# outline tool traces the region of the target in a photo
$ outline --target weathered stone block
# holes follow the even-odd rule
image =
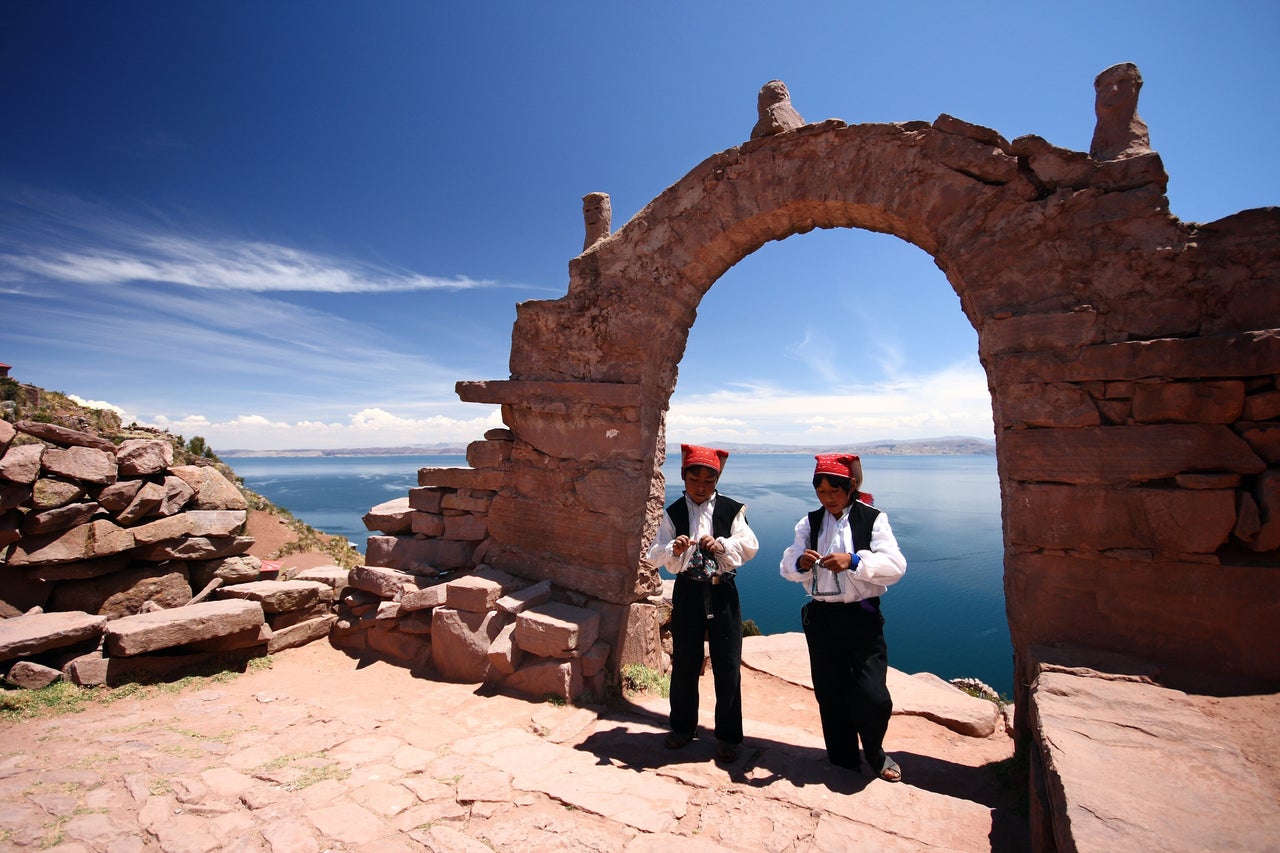
[[[487,512],[492,502],[494,493],[486,491],[478,492],[470,490],[460,490],[460,491],[444,495],[441,501],[441,509],[445,511],[458,511],[483,515]]]
[[[67,529],[86,523],[101,508],[94,502],[68,504],[48,510],[28,512],[22,520],[21,528],[24,535],[43,534]]]
[[[289,648],[293,648],[326,638],[337,619],[337,615],[327,614],[273,631],[267,645],[267,654],[274,654]]]
[[[484,516],[470,515],[445,516],[443,539],[453,541],[464,541],[477,542],[483,540],[487,534],[487,521]]]
[[[414,487],[409,490],[409,499],[410,507],[416,511],[430,513],[439,513],[442,508],[442,501],[444,496],[452,493],[452,490],[434,487]]]
[[[110,656],[130,656],[228,635],[257,626],[265,621],[262,606],[254,601],[225,600],[200,603],[180,608],[143,613],[111,621],[105,628],[105,646]]]
[[[407,612],[426,610],[445,604],[448,594],[448,583],[442,581],[411,591],[405,592],[401,600],[401,610]]]
[[[5,681],[17,687],[24,689],[41,689],[63,678],[63,674],[60,670],[30,661],[19,661],[12,666],[5,677]]]
[[[173,462],[173,445],[167,441],[156,439],[126,439],[116,448],[115,452],[120,476],[148,476],[166,470]]]
[[[600,616],[594,611],[555,602],[551,602],[525,611],[516,616],[515,642],[524,650],[539,657],[556,658],[578,657],[598,639]]]
[[[116,482],[118,469],[114,452],[85,447],[55,448],[46,448],[41,458],[42,469],[55,476],[92,484],[107,484]]]
[[[488,658],[489,647],[508,620],[504,615],[496,613],[469,613],[446,607],[437,607],[432,612],[431,644],[433,664],[442,677],[448,680],[467,682],[482,682],[490,680],[492,665]]]
[[[409,504],[409,499],[406,497],[384,502],[374,507],[361,518],[367,530],[376,531],[389,535],[409,532],[412,511]]]
[[[77,430],[56,424],[22,419],[13,425],[18,431],[63,447],[84,447],[114,453],[115,445],[109,440],[95,434]]]
[[[471,575],[450,582],[446,585],[447,591],[446,603],[448,607],[469,612],[485,612],[494,609],[494,605],[504,592],[502,585],[496,581],[475,575]]]
[[[417,577],[410,573],[380,566],[360,565],[350,570],[348,583],[351,588],[368,592],[384,599],[399,601],[407,589],[413,589],[416,585]]]
[[[503,627],[489,648],[488,655],[489,660],[495,672],[502,676],[510,675],[518,669],[523,659],[523,651],[512,641],[516,623],[512,622]]]
[[[1139,423],[1177,423],[1230,424],[1238,420],[1244,410],[1245,388],[1242,381],[1200,381],[1187,382],[1136,383],[1133,399],[1133,416]]]
[[[86,494],[84,487],[78,482],[49,477],[42,477],[35,482],[26,494],[30,498],[32,508],[39,510],[54,508],[79,499]],[[16,484],[13,488],[20,489]]]
[[[260,558],[246,554],[238,555],[204,561],[195,561],[190,564],[191,583],[195,589],[203,589],[215,578],[221,579],[224,585],[248,583],[259,579],[262,565]]]
[[[1126,484],[1167,479],[1183,473],[1210,472],[1260,473],[1266,466],[1249,445],[1225,426],[1192,424],[1172,425],[1022,430],[1009,431],[1001,437],[1003,455],[1009,466],[1008,476],[1021,481],[1042,481],[1081,484]]]
[[[442,537],[445,530],[445,521],[443,516],[439,514],[414,511],[410,517],[410,529],[413,534],[426,537]]]
[[[50,598],[50,607],[57,610],[75,610],[104,615],[112,619],[137,614],[147,601],[166,609],[180,607],[188,603],[192,597],[190,582],[185,566],[179,565],[175,567],[167,565],[163,567],[144,565],[90,579],[65,581],[55,587]]]
[[[494,603],[494,609],[514,615],[528,609],[551,601],[552,587],[550,581],[543,580],[522,589],[505,594]]]
[[[251,548],[254,542],[253,537],[235,536],[205,537],[192,536],[182,539],[165,541],[151,546],[139,549],[135,554],[141,559],[159,562],[166,560],[209,560],[243,554]]]
[[[0,620],[0,661],[35,655],[48,650],[72,645],[99,637],[108,617],[79,612],[52,612],[22,615]]]
[[[247,509],[247,501],[238,489],[215,468],[210,466],[191,465],[170,467],[170,473],[183,481],[192,491],[193,508],[204,510],[240,510]]]
[[[325,584],[333,590],[335,599],[341,597],[349,584],[350,570],[335,566],[319,566],[305,569],[297,573],[292,579],[302,581],[315,581]]]
[[[30,485],[34,483],[38,477],[41,470],[41,459],[46,446],[38,444],[15,446],[9,449],[0,460],[0,478],[12,482]]]
[[[404,633],[387,626],[378,625],[368,631],[366,637],[369,648],[413,668],[424,665],[431,657],[433,644],[430,635]]]
[[[411,536],[370,536],[367,541],[366,560],[369,564],[393,568],[419,575],[433,576],[439,572],[470,566],[474,547],[470,543],[437,539],[416,539]]]
[[[569,701],[575,700],[583,692],[583,679],[581,662],[577,660],[533,660],[527,662],[518,670],[501,682],[505,687],[528,696],[540,698],[552,696]]]
[[[1148,549],[1151,553],[1168,555],[1211,554],[1227,542],[1236,521],[1234,492],[1223,491],[1134,488],[1120,490],[1097,487],[1009,484],[1006,497],[1019,509],[1006,520],[1010,543],[1022,547],[1068,550]]]
[[[134,493],[134,497],[123,509],[116,513],[116,518],[119,523],[126,526],[132,525],[155,512],[163,505],[168,492],[163,485],[158,483],[146,482]],[[131,481],[134,485],[140,481]]]
[[[510,459],[513,442],[501,440],[484,440],[470,443],[466,449],[467,464],[476,469],[491,469],[504,467]]]
[[[504,472],[497,470],[478,470],[467,468],[439,468],[423,467],[418,471],[418,482],[421,487],[442,487],[455,489],[459,488],[496,491],[501,488],[504,478]]]
[[[261,580],[218,588],[213,594],[216,599],[240,599],[259,603],[266,614],[273,614],[303,609],[332,600],[333,590],[325,584],[314,581],[292,580]]]
[[[8,564],[13,567],[23,567],[84,561],[121,553],[134,548],[135,542],[130,532],[106,520],[98,520],[65,531],[25,537],[16,544],[9,557]]]

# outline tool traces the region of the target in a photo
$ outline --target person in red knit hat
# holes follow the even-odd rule
[[[871,505],[871,495],[860,491],[864,476],[860,460],[855,454],[818,454],[812,483],[821,507],[798,520],[794,540],[781,559],[780,572],[784,579],[803,584],[810,598],[801,611],[810,660],[811,674],[829,762],[840,767],[860,770],[859,739],[869,768],[882,779],[896,783],[903,778],[898,764],[882,750],[893,702],[887,687],[887,652],[879,597],[905,574],[906,563],[885,514]]]
[[[673,645],[670,696],[670,731],[664,743],[670,749],[684,748],[696,735],[699,699],[698,681],[704,663],[704,639],[709,647],[716,700],[715,714],[716,760],[726,764],[738,758],[743,737],[740,670],[743,626],[735,573],[758,552],[758,539],[747,523],[744,505],[716,491],[728,452],[724,450],[686,444],[682,445],[681,476],[685,486],[684,495],[665,509],[656,538],[648,552],[648,559],[676,576],[672,602],[671,632]]]

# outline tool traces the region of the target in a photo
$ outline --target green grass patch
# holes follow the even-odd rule
[[[624,695],[638,693],[651,693],[656,694],[663,698],[669,698],[670,684],[670,676],[660,674],[651,668],[638,664],[627,664],[622,667],[621,676],[621,687]]]

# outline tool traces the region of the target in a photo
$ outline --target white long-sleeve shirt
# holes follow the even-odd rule
[[[784,579],[804,584],[804,590],[818,601],[844,603],[851,603],[881,595],[905,574],[906,562],[890,526],[887,515],[881,510],[873,523],[870,548],[855,552],[849,518],[851,512],[847,508],[839,518],[824,512],[815,550],[824,556],[833,553],[856,553],[859,559],[857,566],[839,574],[840,595],[812,595],[815,571],[818,593],[829,593],[836,589],[835,573],[818,566],[812,571],[798,571],[796,562],[809,546],[810,526],[807,514],[796,524],[793,544],[784,552],[780,565],[780,574]]]
[[[757,538],[745,519],[746,505],[734,516],[729,537],[715,537],[724,547],[724,553],[715,555],[721,571],[733,571],[754,557],[760,547]],[[672,543],[677,536],[674,525],[669,515],[664,510],[657,535],[647,554],[648,560],[673,574],[683,572],[696,551],[695,547],[689,547],[680,555],[674,554]],[[686,496],[684,497],[689,513],[690,539],[695,543],[704,535],[712,534],[712,519],[718,492],[701,505],[696,504]]]

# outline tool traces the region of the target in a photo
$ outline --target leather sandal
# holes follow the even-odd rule
[[[897,763],[891,758],[886,756],[885,761],[878,774],[880,779],[890,782],[900,782],[902,778],[901,770]]]

